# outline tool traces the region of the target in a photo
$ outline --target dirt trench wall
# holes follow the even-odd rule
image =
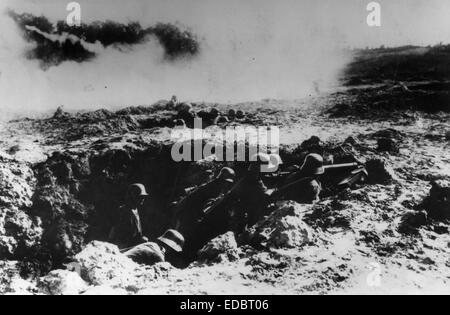
[[[170,160],[170,147],[157,144],[152,144],[145,146],[126,145],[120,148],[112,148],[107,145],[98,145],[94,150],[73,152],[56,152],[46,162],[36,166],[35,172],[38,180],[30,212],[41,219],[44,230],[42,241],[42,247],[52,262],[57,264],[62,262],[67,257],[79,252],[86,242],[93,239],[106,240],[117,209],[123,203],[129,183],[140,182],[145,184],[153,198],[151,204],[145,206],[150,209],[156,209],[153,214],[153,222],[162,222],[161,218],[154,220],[157,215],[161,213],[171,194],[166,188],[172,186],[177,169]]]
[[[174,162],[171,156],[172,143],[148,142],[119,138],[106,142],[97,142],[87,149],[56,152],[45,162],[35,166],[36,185],[29,211],[30,215],[39,219],[42,223],[42,240],[25,258],[31,261],[48,262],[53,267],[58,267],[68,258],[79,252],[86,243],[92,240],[107,241],[108,235],[116,217],[119,206],[124,203],[129,184],[137,182],[144,184],[150,195],[146,202],[143,217],[144,233],[152,239],[158,237],[171,226],[172,216],[169,205],[183,194],[185,188],[199,185],[206,182],[218,173],[223,164],[205,160],[198,162]]]
[[[147,211],[144,224],[147,228],[147,235],[152,238],[160,236],[169,226],[171,218],[167,211],[171,201],[177,200],[186,187],[191,187],[206,182],[221,166],[206,161],[199,163],[191,162],[175,163],[171,157],[171,143],[148,143],[136,138],[119,138],[106,141],[99,141],[86,148],[56,152],[44,162],[33,166],[2,156],[0,160],[0,259],[22,261],[24,269],[28,272],[46,272],[51,268],[58,267],[68,258],[79,252],[85,244],[91,240],[106,240],[118,208],[123,203],[129,184],[136,182],[143,183],[149,191],[151,197],[145,207]]]
[[[13,160],[8,157],[2,155],[0,158],[0,259],[11,259],[24,256],[40,239],[42,235],[41,220],[37,217],[30,215],[30,209],[32,206],[32,199],[36,186],[36,179],[30,165]]]

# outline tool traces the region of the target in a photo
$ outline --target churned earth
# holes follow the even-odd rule
[[[358,161],[366,165],[370,177],[365,184],[342,190],[335,190],[333,178],[324,178],[324,192],[320,201],[312,205],[301,205],[291,201],[278,201],[270,205],[271,213],[243,235],[225,234],[213,240],[199,252],[198,260],[181,270],[165,263],[150,267],[138,265],[120,254],[116,246],[105,242],[108,228],[116,207],[122,202],[127,185],[132,182],[143,182],[157,198],[151,204],[153,237],[158,236],[167,227],[164,208],[183,193],[184,189],[198,185],[217,173],[225,163],[208,159],[197,162],[175,163],[171,157],[173,122],[177,113],[163,101],[148,107],[129,108],[116,112],[102,111],[79,113],[58,112],[41,119],[20,119],[2,124],[0,146],[0,292],[7,294],[370,294],[450,294],[450,111],[446,83],[441,79],[438,85],[430,79],[375,82],[365,77],[363,82],[294,101],[265,100],[260,102],[237,104],[193,104],[196,112],[214,107],[226,115],[229,109],[246,111],[243,117],[206,128],[206,137],[213,140],[226,126],[276,126],[280,128],[281,155],[286,167],[300,163],[305,152],[319,152],[339,163]],[[236,168],[239,177],[244,168],[238,163],[226,163]],[[275,188],[276,178],[267,185]]]

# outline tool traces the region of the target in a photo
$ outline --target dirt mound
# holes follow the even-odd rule
[[[346,80],[345,84],[349,86],[376,83],[380,83],[386,81],[418,81],[431,80],[444,81],[450,79],[449,72],[450,68],[450,64],[448,60],[450,49],[449,45],[437,45],[433,47],[406,46],[391,48],[380,48],[360,50],[354,51],[355,55],[354,60],[348,64],[344,72]]]
[[[229,232],[225,234],[217,237],[212,240],[201,249],[198,254],[198,261],[201,263],[218,263],[228,261],[234,261],[239,259],[240,249],[239,251],[238,245],[233,232]]]
[[[31,207],[32,203],[31,199],[35,188],[36,182],[32,169],[27,164],[18,162],[14,160],[3,157],[0,157],[0,206],[4,207],[27,208]]]
[[[368,172],[369,178],[369,182],[373,184],[388,184],[392,182],[396,177],[394,171],[391,167],[387,165],[386,161],[381,158],[375,158],[370,160],[366,164],[366,168]]]
[[[91,285],[96,286],[100,286],[105,285],[114,287],[125,287],[128,285],[132,285],[140,282],[137,276],[140,272],[143,277],[146,272],[144,268],[133,262],[132,260],[121,254],[117,246],[111,244],[98,242],[93,242],[85,246],[87,247],[74,257],[74,263],[78,272],[85,281]],[[149,273],[146,277],[152,276]]]
[[[38,283],[38,287],[44,294],[59,295],[76,295],[86,290],[87,285],[80,277],[78,273],[65,270],[54,270],[46,276],[41,278]]]
[[[276,206],[276,208],[266,219],[262,220],[252,229],[254,230],[249,236],[251,244],[257,244],[264,247],[272,248],[288,248],[301,247],[314,241],[314,235],[312,229],[302,220],[306,212],[311,211],[311,206],[307,205],[301,205],[294,202],[282,202]]]
[[[169,263],[161,263],[150,267],[137,264],[122,254],[116,246],[111,244],[94,241],[87,245],[80,253],[75,256],[73,265],[75,269],[87,283],[92,291],[96,287],[108,287],[114,289],[119,289],[127,291],[129,293],[135,293],[146,288],[159,279],[167,278],[169,274],[174,269]],[[91,291],[91,294],[95,293]]]
[[[2,283],[3,287],[0,292],[45,294],[60,295],[68,295],[81,294],[94,295],[110,293],[115,294],[132,294],[145,289],[152,285],[157,280],[163,278],[167,278],[173,267],[166,263],[162,263],[151,267],[142,266],[138,265],[128,258],[121,254],[117,246],[111,244],[99,242],[92,242],[85,247],[79,254],[74,257],[73,261],[66,266],[71,270],[56,270],[52,271],[47,275],[32,282],[23,280],[19,281],[16,273],[12,273],[7,277],[3,277]],[[4,266],[1,268],[6,271],[8,269]]]
[[[413,83],[409,83],[403,88],[396,89],[392,84],[378,86],[352,89],[348,91],[349,94],[346,102],[336,104],[326,111],[333,117],[355,117],[365,119],[391,119],[395,117],[398,119],[404,118],[404,114],[408,112],[422,112],[428,114],[436,114],[440,112],[450,112],[450,106],[448,105],[450,100],[450,92],[448,90],[440,90],[436,91],[432,83],[427,86],[423,86],[422,89],[416,89]]]

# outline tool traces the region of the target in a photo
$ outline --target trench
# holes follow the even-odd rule
[[[56,152],[45,162],[35,166],[34,171],[38,182],[30,214],[39,217],[42,221],[44,232],[41,243],[27,253],[20,255],[24,263],[25,272],[33,272],[44,273],[55,268],[59,268],[82,249],[91,240],[108,241],[108,235],[117,215],[119,207],[124,204],[129,185],[133,183],[141,183],[145,185],[150,196],[146,200],[141,216],[144,233],[151,241],[162,235],[168,228],[173,228],[174,216],[171,205],[185,194],[185,190],[206,183],[216,175],[223,166],[231,166],[241,175],[247,165],[232,165],[221,162],[198,163],[194,162],[174,162],[171,156],[172,144],[154,142],[137,146],[125,146],[121,148],[111,149],[109,144],[103,143],[87,150]],[[181,260],[179,266],[186,266],[190,261]]]
[[[174,213],[172,204],[186,194],[186,190],[204,184],[216,176],[224,165],[233,168],[237,175],[237,180],[244,175],[248,166],[248,162],[216,162],[212,161],[194,162],[175,162],[171,155],[172,143],[155,142],[126,144],[117,147],[108,142],[95,143],[87,149],[56,152],[46,161],[33,167],[38,182],[29,214],[40,218],[44,231],[41,242],[17,259],[23,262],[23,273],[44,274],[53,269],[62,267],[91,240],[107,241],[110,230],[115,221],[119,207],[124,204],[129,185],[133,183],[141,183],[145,185],[150,195],[145,204],[141,216],[144,233],[151,241],[162,235],[168,228],[174,228]],[[312,138],[298,146],[282,146],[279,152],[287,167],[297,164],[309,153],[333,154],[337,163],[354,162],[354,156],[342,151],[342,145],[325,148],[319,144],[319,139]],[[219,221],[217,228],[204,240],[205,244],[210,240],[229,231],[226,225],[221,226]],[[192,256],[179,258],[176,267],[184,268],[196,258]],[[280,183],[276,176],[270,176],[264,180],[269,189]],[[326,187],[332,187],[334,178],[323,178]],[[324,188],[323,195],[330,195],[335,191]]]

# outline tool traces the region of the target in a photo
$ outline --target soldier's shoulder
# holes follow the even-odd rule
[[[155,242],[146,242],[148,243],[144,243],[143,246],[144,246],[155,251],[159,251],[161,250],[159,245]]]

